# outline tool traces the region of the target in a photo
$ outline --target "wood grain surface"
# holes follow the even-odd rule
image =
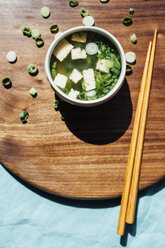
[[[25,1],[21,0],[0,0],[0,79],[8,75],[12,81],[12,87],[8,90],[0,83],[0,160],[3,165],[20,177],[37,187],[56,194],[76,198],[86,198],[90,199],[112,197],[120,195],[122,191],[134,117],[142,74],[149,41],[153,39],[154,29],[158,27],[158,35],[155,62],[150,99],[140,179],[140,190],[165,176],[165,81],[165,0],[149,1],[139,0],[135,1],[121,0],[112,0],[103,5],[99,0],[92,1],[79,0],[79,6],[75,8],[68,7],[68,1],[60,0],[50,0],[46,1],[34,0]],[[80,7],[85,7],[95,19],[95,25],[105,29],[113,34],[119,40],[125,51],[134,51],[138,57],[134,66],[132,75],[126,77],[124,84],[118,94],[110,101],[98,107],[86,109],[75,107],[62,103],[59,112],[55,111],[53,107],[54,93],[46,79],[44,69],[44,60],[48,48],[55,36],[49,32],[49,26],[55,23],[59,24],[60,32],[72,27],[82,25],[82,19],[80,15]],[[44,47],[37,48],[33,39],[23,36],[21,28],[28,25],[31,29],[36,28],[40,30],[45,43]],[[129,28],[121,23],[122,18],[128,15],[130,6],[134,8],[133,23]],[[31,63],[37,64],[40,73],[34,78],[27,73],[26,66]],[[8,63],[6,59],[6,53],[13,49],[17,54],[17,62],[13,64]],[[51,8],[51,16],[47,19],[41,18],[40,11],[43,4]],[[19,119],[19,114],[24,108],[30,112],[27,124],[22,124]],[[30,96],[29,90],[33,87],[37,89],[38,95],[35,99]],[[136,33],[138,41],[134,46],[130,41],[131,33]],[[67,108],[69,112],[66,121],[61,121],[61,113]]]

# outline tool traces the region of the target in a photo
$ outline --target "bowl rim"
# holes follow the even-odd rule
[[[79,26],[71,28],[63,32],[56,38],[54,40],[49,47],[46,55],[45,62],[45,70],[46,76],[51,86],[55,92],[61,99],[74,105],[83,106],[92,106],[101,104],[105,102],[114,96],[118,92],[122,85],[123,84],[126,72],[126,65],[125,54],[123,49],[119,41],[109,32],[99,27],[89,26]],[[100,98],[92,100],[86,100],[74,99],[70,97],[61,90],[54,84],[53,85],[53,81],[50,70],[50,62],[52,54],[55,48],[61,40],[74,33],[78,32],[82,32],[85,31],[89,31],[98,33],[106,37],[107,38],[114,44],[118,51],[121,59],[121,63],[122,67],[121,68],[121,72],[118,81],[112,90],[111,90],[104,96]]]

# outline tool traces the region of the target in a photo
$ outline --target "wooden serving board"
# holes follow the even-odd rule
[[[0,74],[1,78],[8,76],[12,79],[12,87],[7,89],[0,85],[0,162],[14,173],[33,185],[50,192],[67,197],[92,199],[119,196],[122,192],[123,184],[131,137],[134,117],[142,74],[149,41],[153,39],[154,29],[158,27],[158,34],[156,54],[145,139],[140,182],[140,190],[165,176],[165,86],[164,82],[165,70],[165,1],[144,1],[112,0],[106,4],[102,4],[99,0],[95,1],[79,0],[79,7],[71,8],[66,0],[47,0],[46,4],[51,10],[51,15],[47,20],[41,17],[40,10],[43,5],[43,1],[0,0],[1,13],[0,18]],[[47,50],[55,36],[49,32],[49,26],[55,23],[59,24],[60,32],[72,27],[82,25],[82,19],[79,12],[81,7],[85,7],[95,19],[96,26],[103,28],[115,35],[123,47],[125,51],[134,51],[137,56],[137,61],[133,68],[133,74],[127,77],[119,93],[110,101],[100,106],[93,108],[78,108],[68,105],[62,104],[61,111],[69,110],[67,120],[62,122],[60,111],[56,112],[53,107],[54,93],[46,79],[44,71],[44,61]],[[21,29],[24,26],[39,29],[45,42],[44,48],[37,48],[33,39],[23,36]],[[121,23],[122,18],[127,16],[130,7],[134,7],[133,24],[128,27]],[[31,63],[37,64],[40,73],[34,78],[27,73],[26,66]],[[6,59],[6,53],[13,49],[17,54],[17,62],[13,64],[8,63]],[[23,125],[19,119],[19,113],[26,108],[29,112],[28,123]],[[38,95],[34,100],[28,92],[32,87],[36,88]],[[129,40],[132,33],[136,33],[138,41],[134,46]]]

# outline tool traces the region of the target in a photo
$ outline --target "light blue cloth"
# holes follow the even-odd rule
[[[138,203],[138,208],[136,221],[135,225],[131,225],[127,227],[125,236],[121,239],[116,233],[120,206],[119,207],[120,199],[113,199],[90,202],[86,201],[78,201],[66,199],[49,195],[50,199],[46,198],[47,194],[33,190],[20,182],[11,175],[0,165],[0,248],[116,248],[120,247],[139,248],[165,248],[165,242],[165,179],[140,193],[140,197]]]

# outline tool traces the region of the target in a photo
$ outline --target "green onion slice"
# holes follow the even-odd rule
[[[6,56],[6,57],[8,61],[8,62],[12,63],[16,62],[17,58],[17,56],[15,52],[13,51],[9,51]]]
[[[80,11],[81,16],[84,17],[89,16],[89,11],[84,8],[81,8]]]
[[[33,38],[34,39],[35,39],[41,36],[41,34],[39,30],[37,29],[33,29],[31,32],[31,34]]]
[[[94,55],[97,54],[99,49],[98,50],[98,45],[95,43],[91,42],[87,44],[85,48],[86,53],[90,55]]]
[[[54,62],[53,63],[51,67],[51,74],[54,79],[56,75],[56,70],[57,62],[56,61]]]
[[[41,37],[37,37],[36,39],[35,37],[35,42],[38,47],[42,47],[44,45],[44,41]]]
[[[53,78],[57,77],[56,76],[56,69],[52,69],[51,72]]]
[[[42,17],[47,18],[50,16],[50,12],[51,13],[49,8],[45,6],[46,7],[42,7],[41,9],[41,13]]]
[[[25,25],[22,29],[23,34],[26,36],[31,37],[31,29],[29,27],[25,27]]]
[[[136,59],[136,54],[133,52],[128,52],[125,54],[126,62],[130,64],[131,64],[135,63]]]
[[[128,75],[132,73],[132,66],[131,65],[127,63],[126,66],[126,74]]]
[[[53,62],[52,67],[52,69],[56,69],[57,65],[57,62],[55,62],[57,61]]]
[[[78,6],[78,1],[69,1],[69,3],[70,7],[74,7]]]
[[[32,97],[36,97],[37,96],[37,92],[35,88],[31,88],[29,92]]]
[[[29,118],[29,114],[27,110],[25,110],[19,114],[19,117],[22,122],[22,123],[26,123],[27,121],[28,116]]]
[[[131,25],[132,23],[132,17],[128,16],[127,15],[124,19],[123,17],[122,23],[127,26]]]
[[[131,42],[134,44],[138,43],[137,42],[137,38],[135,33],[133,33],[130,38]]]
[[[27,67],[27,69],[29,73],[29,74],[34,75],[36,75],[38,71],[38,69],[36,65],[34,64],[29,64]]]
[[[83,19],[83,24],[86,26],[93,26],[95,23],[95,21],[93,17],[91,16],[85,16]]]
[[[54,24],[50,26],[50,32],[53,33],[57,33],[59,29],[57,24]]]
[[[9,77],[5,77],[2,79],[2,83],[4,87],[8,87],[11,86],[12,82],[11,84],[11,81]]]
[[[134,13],[134,9],[132,8],[129,9],[129,14],[133,15]]]

